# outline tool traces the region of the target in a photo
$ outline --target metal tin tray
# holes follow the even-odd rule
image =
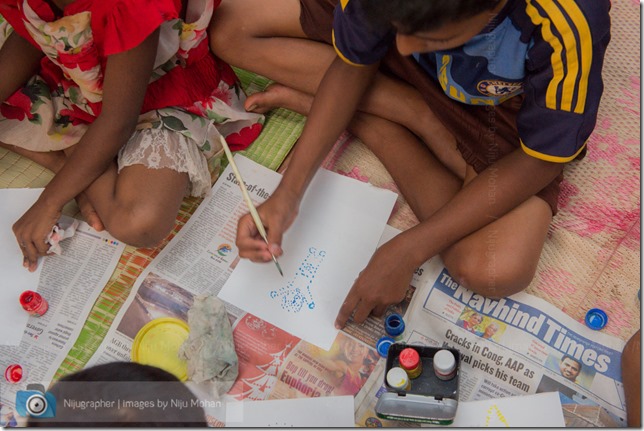
[[[389,348],[385,373],[385,386],[388,391],[381,395],[376,405],[375,409],[377,416],[386,419],[447,425],[453,422],[458,404],[458,382],[461,358],[458,350],[451,348],[444,348],[454,354],[456,361],[456,374],[454,378],[446,381],[439,379],[433,371],[433,357],[441,348],[395,343]],[[401,351],[408,347],[414,348],[419,354],[422,362],[423,371],[421,375],[415,379],[411,380],[411,387],[410,391],[397,390],[389,386],[386,381],[386,373],[393,367],[399,366],[398,357]]]

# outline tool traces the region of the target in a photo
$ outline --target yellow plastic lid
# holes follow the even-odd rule
[[[189,333],[189,327],[185,322],[179,319],[167,317],[152,320],[142,327],[136,336],[132,346],[131,357],[132,361],[145,365],[155,366],[164,370],[176,376],[180,381],[187,381],[187,365],[186,361],[179,358],[178,353],[179,349],[188,337]]]

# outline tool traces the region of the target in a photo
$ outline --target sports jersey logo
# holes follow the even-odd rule
[[[477,86],[477,90],[482,94],[486,96],[495,97],[505,97],[519,93],[523,89],[523,84],[520,82],[507,82],[496,80],[484,80],[479,82]]]

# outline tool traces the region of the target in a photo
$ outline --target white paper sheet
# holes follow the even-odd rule
[[[565,428],[565,423],[560,398],[558,392],[551,392],[532,395],[501,398],[467,402],[459,402],[455,420],[450,426],[463,428],[486,427],[498,428],[513,427],[528,427],[532,428],[549,427]]]
[[[0,315],[0,345],[6,345],[17,346],[20,342],[29,315],[21,306],[19,302],[19,295],[26,290],[37,291],[42,265],[40,261],[36,272],[30,273],[23,265],[23,256],[12,230],[12,226],[37,199],[44,189],[0,189],[0,272],[1,276],[0,283],[0,303],[4,309]]]
[[[385,190],[321,169],[313,179],[302,201],[298,218],[284,236],[282,246],[285,254],[279,259],[285,277],[280,276],[272,261],[265,264],[253,263],[245,259],[241,261],[219,294],[220,298],[275,325],[292,334],[325,350],[330,348],[337,334],[334,324],[339,309],[354,281],[367,264],[377,245],[396,199],[396,193]],[[240,171],[244,177],[249,170],[244,159],[240,159]],[[245,178],[246,183],[257,184],[253,178]]]
[[[299,427],[332,428],[336,427],[351,428],[355,426],[354,413],[354,400],[352,396],[338,396],[336,397],[325,397],[290,399],[257,401],[253,402],[226,402],[226,426],[250,428],[263,427]]]

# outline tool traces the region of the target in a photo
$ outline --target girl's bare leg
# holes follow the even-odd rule
[[[0,142],[0,147],[8,149],[37,163],[55,173],[56,173],[65,165],[66,157],[63,151],[43,152],[37,152],[14,146],[5,144]],[[76,201],[83,216],[89,225],[98,231],[104,230],[104,225],[84,192],[76,196]]]
[[[88,187],[85,193],[110,234],[127,244],[139,247],[152,247],[158,245],[173,228],[178,211],[189,184],[188,174],[165,168],[159,169],[151,169],[141,165],[134,165],[123,168],[119,174],[116,162],[113,162],[105,172]],[[72,146],[67,153],[74,151]]]
[[[165,168],[159,169],[151,169],[141,165],[134,165],[123,168],[117,175],[116,163],[113,163],[104,174],[92,183],[87,190],[87,195],[104,222],[107,230],[116,238],[130,245],[141,247],[152,247],[158,245],[173,229],[178,211],[188,188],[189,180],[188,174]]]
[[[168,169],[149,169],[142,165],[127,166],[118,175],[116,163],[112,163],[108,170],[76,198],[84,218],[96,231],[106,229],[116,238],[128,244],[141,247],[155,246],[167,236],[174,226],[175,219],[189,183],[188,175]],[[0,143],[0,147],[6,148],[28,158],[57,173],[65,163],[67,156],[74,148],[53,152],[36,152]]]

